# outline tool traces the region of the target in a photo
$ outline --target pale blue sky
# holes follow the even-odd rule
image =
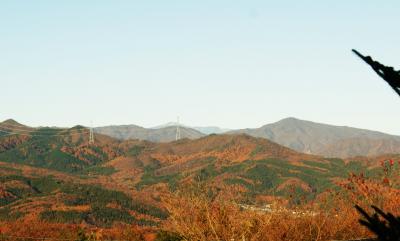
[[[175,120],[177,114],[186,125],[215,125],[231,128],[256,127],[290,116],[319,122],[373,129],[400,135],[400,98],[363,63],[350,52],[352,48],[371,55],[383,63],[399,68],[400,54],[400,32],[398,28],[400,21],[400,1],[352,0],[310,1],[233,1],[229,0],[175,1],[72,1],[30,1],[2,0],[0,4],[0,75],[1,93],[0,120],[13,118],[25,124],[69,126],[77,124],[89,125],[91,119],[95,126],[113,124],[136,124],[148,127]]]

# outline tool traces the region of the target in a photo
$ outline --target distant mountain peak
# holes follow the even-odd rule
[[[19,127],[17,126],[24,127],[26,126],[18,122],[13,119],[8,119],[0,123],[0,125],[7,125],[14,126]]]
[[[174,122],[169,122],[164,124],[163,124],[148,128],[151,129],[159,129],[169,127],[175,126],[175,127],[179,125],[179,126],[184,127],[185,127],[187,126],[180,123]]]
[[[71,126],[70,130],[77,130],[84,129],[88,129],[88,128],[82,125],[76,125],[72,127]]]
[[[303,120],[292,117],[288,117],[277,122],[265,125],[259,128],[236,130],[229,133],[245,133],[255,137],[262,137],[273,141],[279,144],[290,148],[300,152],[309,153],[331,157],[347,157],[368,155],[372,156],[390,153],[400,153],[400,136],[395,136],[384,133],[362,129],[343,126],[338,126]]]
[[[282,119],[276,122],[277,123],[290,123],[305,122],[312,122],[310,121],[303,120],[295,117],[288,117],[283,119]]]
[[[300,119],[293,117],[288,117],[281,120],[282,121],[296,121],[300,120]]]

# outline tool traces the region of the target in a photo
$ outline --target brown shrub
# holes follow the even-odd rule
[[[189,187],[163,198],[166,208],[169,212],[170,216],[163,228],[180,236],[185,240],[264,240],[268,241],[279,240],[341,240],[372,237],[372,233],[359,224],[360,215],[353,206],[357,204],[365,208],[374,205],[396,215],[400,215],[400,192],[396,187],[400,175],[392,170],[388,172],[386,165],[383,169],[383,176],[377,179],[367,178],[363,174],[357,175],[353,174],[345,181],[339,184],[340,190],[326,192],[311,203],[307,203],[288,209],[284,206],[280,205],[273,207],[272,211],[267,212],[256,208],[252,210],[242,208],[235,192],[229,189],[216,191],[210,187],[206,188],[202,185]]]

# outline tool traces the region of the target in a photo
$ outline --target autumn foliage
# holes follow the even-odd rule
[[[48,237],[59,239],[79,240],[83,238],[90,240],[108,240],[113,239],[126,240],[250,240],[346,240],[358,238],[373,237],[372,233],[359,223],[360,215],[354,207],[356,204],[369,211],[371,204],[396,216],[400,214],[399,163],[389,160],[381,162],[381,176],[367,177],[363,174],[351,174],[347,180],[338,182],[337,189],[324,192],[311,201],[305,199],[302,203],[283,202],[279,199],[271,202],[267,209],[262,209],[261,205],[243,205],[243,189],[234,186],[218,187],[209,186],[205,183],[193,182],[179,188],[176,192],[164,195],[161,200],[169,214],[169,218],[159,227],[148,228],[130,225],[114,226],[110,228],[97,228],[88,226],[48,223],[35,220],[4,222],[0,224],[0,236],[6,240],[13,240],[13,237]]]
[[[86,241],[115,240],[138,241],[151,241],[155,239],[156,235],[156,230],[153,228],[149,228],[132,225],[117,226],[110,228],[97,228],[84,225],[59,224],[37,221],[16,221],[14,222],[0,222],[0,240],[40,240],[44,239],[49,240],[57,240]]]
[[[242,208],[240,203],[231,190],[228,195],[214,192],[215,190],[198,185],[193,185],[184,191],[180,191],[163,199],[171,216],[163,228],[175,234],[183,240],[326,240],[344,240],[371,237],[375,237],[372,233],[359,223],[360,215],[354,207],[356,204],[368,210],[372,204],[395,215],[400,215],[400,192],[397,188],[399,184],[399,164],[391,160],[381,162],[382,175],[378,177],[368,178],[362,174],[351,174],[347,180],[338,184],[338,190],[328,190],[315,200],[290,207],[279,204],[272,207],[270,211],[251,210]]]

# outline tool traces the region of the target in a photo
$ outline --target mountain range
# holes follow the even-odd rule
[[[168,142],[176,140],[176,136],[177,126],[167,126],[159,128],[146,128],[135,125],[120,125],[118,126],[113,126],[97,127],[93,129],[97,133],[106,135],[122,140],[137,139],[141,140],[145,140],[153,142]],[[181,138],[196,139],[206,135],[194,129],[186,127],[180,126],[179,129]]]
[[[175,122],[168,122],[168,123],[156,126],[151,128],[152,129],[157,129],[174,126],[174,127],[178,126],[178,125],[182,127],[189,128],[196,130],[206,135],[215,134],[220,134],[225,133],[231,130],[232,129],[225,128],[221,128],[217,126],[191,126],[183,125],[179,123]]]
[[[357,156],[373,156],[392,153],[400,153],[400,136],[396,136],[380,132],[350,127],[344,126],[337,126],[319,123],[293,118],[287,118],[277,122],[265,125],[261,127],[235,130],[230,130],[217,127],[198,127],[180,126],[181,138],[197,139],[209,134],[246,134],[255,137],[259,137],[267,139],[297,151],[307,153],[329,157],[341,157],[343,158]],[[134,139],[146,140],[156,142],[168,142],[176,139],[176,127],[177,123],[167,123],[167,124],[151,128],[145,128],[134,125],[112,126],[101,127],[95,128],[95,132],[123,140]]]
[[[108,227],[115,224],[126,223],[148,226],[159,226],[168,215],[164,209],[163,198],[171,192],[188,184],[199,181],[209,187],[228,192],[233,188],[240,190],[240,199],[246,203],[263,203],[271,201],[271,198],[284,198],[293,195],[293,191],[300,194],[299,198],[315,198],[329,189],[335,187],[336,183],[347,178],[350,173],[362,173],[367,176],[377,176],[380,172],[379,161],[392,159],[397,163],[400,159],[399,155],[384,156],[375,158],[359,158],[347,159],[329,158],[301,153],[266,139],[245,134],[229,134],[209,135],[194,139],[186,138],[170,142],[151,142],[144,140],[120,140],[101,134],[96,134],[94,143],[89,145],[89,129],[79,126],[67,129],[53,128],[33,128],[22,125],[14,121],[0,123],[0,169],[0,220],[20,219],[43,220],[47,222],[79,224],[83,223],[100,227]]]
[[[274,123],[265,125],[259,128],[235,130],[228,133],[244,133],[252,136],[265,138],[300,152],[321,155],[327,157],[343,157],[341,158],[356,156],[373,156],[391,153],[400,153],[400,136],[396,136],[380,132],[350,127],[344,126],[337,126],[318,123],[292,118],[287,118]]]

